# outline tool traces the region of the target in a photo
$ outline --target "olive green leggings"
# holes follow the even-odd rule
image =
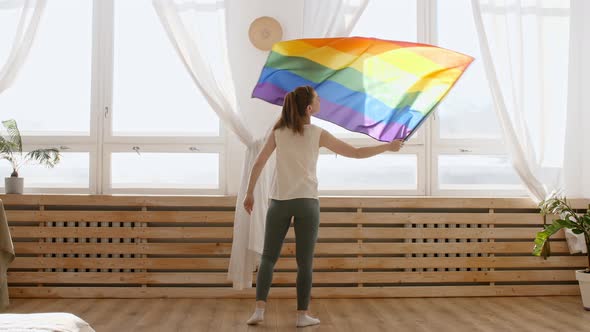
[[[279,200],[271,199],[266,219],[264,246],[256,282],[256,300],[266,301],[272,280],[274,267],[279,257],[284,239],[289,229],[292,217],[294,217],[294,224],[296,243],[297,276],[296,280],[297,296],[297,310],[307,310],[311,295],[312,279],[313,256],[318,233],[320,208],[318,199],[310,198],[297,198],[288,200]]]

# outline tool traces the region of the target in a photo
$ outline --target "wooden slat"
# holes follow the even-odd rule
[[[531,256],[532,240],[542,226],[543,220],[536,205],[526,198],[394,197],[322,197],[319,236],[314,259],[314,297],[377,297],[550,295],[578,293],[574,271],[587,266],[585,255],[570,255],[562,231],[551,238],[552,255],[547,259]],[[14,296],[69,297],[239,297],[253,297],[253,293],[233,290],[227,275],[233,230],[236,197],[57,195],[0,195],[4,201],[17,256],[9,268],[10,291]],[[273,288],[273,295],[293,297],[297,266],[295,256],[294,230],[290,227],[277,264],[273,283],[288,287]],[[590,199],[572,200],[576,208],[585,209]]]
[[[415,283],[454,283],[499,282],[515,282],[532,281],[536,282],[549,281],[575,281],[575,270],[556,270],[554,271],[502,271],[480,272],[346,272],[315,272],[313,278],[314,284],[378,283],[398,283],[402,284]],[[52,283],[78,284],[229,284],[227,273],[211,272],[189,273],[185,272],[171,273],[118,273],[76,272],[9,272],[8,277],[9,284]],[[292,284],[296,282],[296,272],[275,272],[273,276],[273,284]],[[254,281],[257,275],[253,274]]]
[[[385,287],[314,287],[312,298],[384,298],[407,297],[453,297],[506,296],[538,296],[561,295],[580,295],[579,285],[554,285],[550,287],[543,285],[512,285],[508,286],[399,286]],[[230,287],[129,287],[125,288],[117,287],[11,287],[8,292],[12,298],[153,298],[253,298],[255,294],[255,289],[236,290]],[[296,287],[277,287],[272,290],[271,298],[296,298]]]
[[[449,267],[462,268],[535,268],[539,269],[550,268],[581,268],[586,266],[587,261],[585,256],[552,256],[547,259],[532,256],[502,257],[416,257],[412,258],[400,257],[320,257],[314,258],[314,269],[387,269],[410,268],[444,268]],[[91,268],[118,269],[122,268],[143,269],[166,269],[170,270],[191,269],[205,270],[210,269],[227,269],[229,262],[229,258],[74,258],[36,257],[17,257],[11,265],[12,269],[37,268]],[[286,257],[279,259],[274,269],[297,269],[295,258]]]
[[[117,222],[134,222],[183,223],[187,222],[222,223],[233,223],[234,219],[234,211],[28,211],[10,210],[6,212],[8,221],[12,223],[21,222],[46,222],[57,221],[98,222],[102,221]]]
[[[234,223],[234,211],[30,211],[6,210],[7,218],[11,223],[20,222],[46,222],[57,221],[68,222],[72,221],[87,222],[107,221],[114,222],[144,222],[173,223],[195,222],[218,223]],[[534,213],[498,213],[494,214],[484,213],[402,213],[394,212],[390,213],[380,212],[357,213],[341,212],[321,212],[320,219],[322,224],[419,224],[423,223],[436,224],[503,224],[540,225],[544,222],[541,215]]]
[[[543,224],[543,219],[541,215],[533,213],[499,213],[495,214],[483,213],[450,213],[394,212],[389,213],[383,212],[367,212],[361,213],[339,212],[322,212],[320,218],[322,224],[346,223],[359,224],[458,224],[470,224],[474,223],[481,224],[516,224],[539,225]]]
[[[35,195],[30,194],[22,195],[1,194],[0,199],[7,205],[47,205],[88,206],[133,206],[162,207],[171,206],[200,207],[204,206],[215,207],[236,207],[236,196],[158,196],[94,195],[53,195],[49,194]],[[528,197],[487,198],[439,197],[337,197],[321,196],[320,205],[325,208],[340,208],[344,207],[361,208],[442,208],[521,209],[536,209],[537,205]],[[590,199],[582,198],[570,198],[573,208],[586,209],[590,203]]]
[[[236,201],[236,196],[160,196],[94,195],[63,195],[41,194],[37,195],[31,194],[22,195],[2,194],[0,198],[4,203],[5,206],[14,205],[31,205],[36,206],[40,205],[75,206],[131,206],[140,207],[144,206],[151,207],[174,207],[178,206],[187,207],[235,207]]]
[[[18,226],[20,227],[10,227],[13,238],[36,238],[59,237],[94,238],[138,238],[142,239],[146,238],[169,239],[195,239],[222,238],[231,239],[233,235],[233,227],[157,227],[151,228],[145,227],[121,227],[117,228],[107,227],[86,227],[82,228],[74,227],[54,227],[48,228],[44,227],[40,227]]]
[[[37,238],[58,237],[91,238],[95,237],[108,238],[141,238],[164,239],[188,239],[221,238],[231,239],[233,235],[233,227],[155,227],[151,228],[135,227],[122,227],[118,228],[104,227],[52,227],[20,226],[9,228],[13,238]],[[440,228],[436,229],[402,228],[382,228],[374,227],[361,229],[346,227],[328,227],[319,229],[319,238],[330,239],[341,239],[345,238],[358,239],[377,239],[414,238],[485,239],[489,238],[498,239],[534,239],[535,235],[541,229],[531,228],[473,228],[451,229]],[[290,228],[287,234],[286,239],[295,239],[294,229]],[[563,239],[566,235],[561,231],[552,236],[553,239]]]
[[[175,254],[179,255],[192,254],[211,254],[230,255],[232,243],[150,243],[104,244],[98,245],[90,243],[48,243],[14,242],[16,254],[26,254],[70,253],[79,254],[96,254],[100,253],[123,254]],[[461,243],[450,242],[446,243],[332,243],[321,243],[316,243],[315,255],[321,255],[338,253],[355,255],[360,254],[436,253],[513,253],[528,254],[532,253],[531,242],[497,242],[487,243],[483,242]],[[551,245],[551,253],[556,254],[569,254],[567,243],[554,241]],[[296,251],[295,243],[284,243],[280,255],[294,255]]]
[[[445,208],[482,209],[492,208],[501,209],[534,209],[538,207],[530,198],[524,197],[502,198],[471,198],[467,199],[458,197],[372,197],[368,198],[362,197],[320,197],[320,205],[325,208],[328,207],[340,208],[345,207],[364,208],[411,208],[415,209],[426,208]]]
[[[374,243],[370,242],[356,243],[323,243],[321,242],[316,244],[316,255],[336,254],[365,255],[388,254],[423,253],[423,254],[434,253],[513,253],[511,254],[519,253],[530,254],[532,250],[530,242],[479,242],[457,243],[452,242],[444,243]],[[566,254],[570,252],[566,242],[557,242],[551,242],[551,252],[554,254]],[[285,243],[280,255],[294,255],[296,249],[294,243]]]
[[[116,244],[110,243],[98,245],[89,243],[76,243],[74,244],[17,242],[14,244],[17,255],[22,254],[45,253],[66,253],[89,254],[155,254],[174,254],[178,255],[195,254],[204,254],[209,255],[213,254],[230,255],[232,243],[128,243],[122,243]]]

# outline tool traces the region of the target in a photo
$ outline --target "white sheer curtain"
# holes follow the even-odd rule
[[[560,190],[573,197],[582,197],[588,193],[590,175],[583,158],[588,153],[583,150],[590,139],[587,133],[590,128],[584,110],[581,94],[584,65],[580,54],[586,38],[580,32],[584,18],[581,2],[569,1],[515,0],[472,0],[473,13],[479,39],[481,51],[496,110],[513,165],[534,200],[538,202],[555,190]],[[584,238],[566,230],[566,237],[571,253],[585,250]],[[575,20],[570,20],[570,16],[576,16]]]
[[[247,188],[249,173],[266,137],[253,137],[252,132],[246,125],[240,107],[236,105],[235,88],[232,81],[227,49],[232,46],[227,44],[226,22],[225,18],[227,1],[195,0],[153,0],[154,6],[169,37],[197,86],[224,124],[230,128],[246,146],[247,150],[242,172],[242,178],[237,197],[234,225],[232,249],[228,271],[228,280],[232,280],[234,289],[252,288],[252,274],[260,260],[263,248],[265,220],[272,176],[274,169],[271,159],[261,175],[254,192],[255,205],[251,216],[243,209],[242,202]],[[345,25],[337,18],[341,12],[337,10],[331,11],[334,7],[322,7],[323,18],[332,23],[327,25],[318,24],[306,29],[309,36],[324,37],[324,29],[336,35],[344,35],[348,33],[362,12],[367,1],[359,1],[363,6],[353,7],[345,0],[329,2],[334,6],[345,8],[347,17],[354,17]],[[315,6],[316,1],[305,1],[306,9]],[[304,24],[313,22],[311,17],[306,17]],[[337,29],[332,25],[343,26],[346,30]]]
[[[586,61],[590,56],[590,25],[586,19],[590,13],[590,1],[571,1],[570,16],[570,60],[569,73],[568,114],[566,126],[566,136],[564,156],[564,192],[569,197],[575,197],[586,198],[590,197],[590,155],[585,150],[590,144],[590,114],[588,110],[590,106],[590,101],[584,96],[590,83],[590,65]],[[570,253],[587,253],[584,236],[580,234],[575,234],[568,228],[565,232]]]
[[[0,0],[0,88],[0,93],[9,88],[14,81],[28,54],[34,40],[39,22],[46,5],[46,0]]]
[[[221,120],[223,124],[232,130],[247,148],[241,185],[237,197],[234,225],[234,235],[228,275],[228,279],[233,280],[234,288],[241,289],[252,285],[252,273],[262,251],[265,213],[268,207],[269,185],[269,171],[275,167],[266,167],[254,191],[255,205],[251,216],[243,209],[242,202],[247,189],[248,173],[264,143],[264,138],[255,138],[247,127],[239,108],[236,103],[235,90],[231,76],[231,71],[227,54],[227,40],[225,14],[226,8],[226,1],[194,0],[183,1],[165,0],[154,0],[153,4],[170,39],[196,85]]]
[[[511,0],[472,0],[473,13],[479,39],[482,57],[498,117],[513,165],[534,200],[539,201],[545,198],[552,190],[561,187],[565,138],[565,126],[567,117],[569,33],[569,1]]]

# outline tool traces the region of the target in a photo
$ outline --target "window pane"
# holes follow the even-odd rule
[[[408,154],[404,155],[400,154],[383,154],[364,159],[358,159],[348,158],[331,154],[321,154],[318,159],[317,171],[320,190],[389,190],[404,189],[415,190],[417,187],[417,156]]]
[[[92,0],[62,0],[48,2],[37,30],[37,34],[29,54],[12,86],[0,95],[0,107],[2,119],[15,118],[23,134],[38,135],[88,135],[90,126],[91,58],[92,34]],[[0,38],[5,37],[5,23],[0,18]],[[8,25],[8,38],[13,39],[14,28],[11,21]]]
[[[477,155],[438,155],[439,181],[439,189],[470,189],[474,190],[499,189],[524,189],[518,176],[514,170],[507,156]]]
[[[112,188],[159,188],[182,189],[219,189],[219,155],[215,153],[159,153],[143,152],[139,154],[133,153],[112,153]]]
[[[416,0],[398,0],[394,1],[388,0],[370,0],[365,10],[359,19],[352,31],[350,36],[361,36],[392,40],[415,42],[417,41],[417,7]]]
[[[533,53],[540,49],[544,55],[537,61],[530,61],[524,69],[525,77],[533,77],[535,82],[526,88],[529,95],[537,95],[538,91],[546,91],[551,93],[542,94],[541,98],[526,98],[525,107],[525,118],[532,120],[530,125],[531,135],[536,138],[533,143],[536,151],[545,151],[542,161],[543,167],[555,167],[562,168],[566,134],[566,121],[568,117],[568,80],[570,33],[570,1],[544,1],[542,10],[545,15],[538,19],[531,15],[524,22],[527,36],[539,36],[538,40],[527,40],[527,44],[534,44],[535,47],[527,47],[528,53]],[[524,58],[532,58],[533,56],[528,57],[525,53]],[[544,68],[540,72],[539,67]]]
[[[0,8],[0,63],[4,64],[5,63],[12,48],[14,40],[21,14],[21,11],[14,7],[7,6],[4,8]]]
[[[53,168],[48,168],[39,165],[33,162],[22,167],[19,171],[19,176],[24,178],[25,192],[27,188],[89,188],[89,153],[85,152],[61,152],[62,156],[60,162]],[[0,170],[2,178],[10,176],[12,169],[9,163],[5,161],[1,163]],[[0,180],[1,187],[4,187],[4,180]]]
[[[437,45],[473,56],[475,60],[465,72],[438,107],[436,113],[440,129],[440,138],[501,138],[501,133],[498,121],[493,106],[491,95],[485,74],[470,2],[469,0],[439,1],[437,3],[437,34],[438,38]]]
[[[189,135],[219,135],[219,120],[195,85],[165,32],[154,9],[151,1],[139,0],[128,0],[124,1],[115,1],[115,41],[113,105],[113,135],[170,135],[174,136]]]

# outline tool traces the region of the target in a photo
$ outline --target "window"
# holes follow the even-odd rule
[[[113,73],[112,85],[105,86],[112,97],[107,96],[100,102],[104,107],[104,139],[102,182],[102,191],[106,193],[191,194],[223,194],[225,180],[224,163],[225,142],[220,121],[194,83],[164,30],[151,1],[137,0],[113,1],[114,8],[103,8],[102,13],[108,18],[113,17],[112,23],[107,27],[112,28],[113,62],[101,61],[100,66]],[[213,49],[220,40],[208,40],[208,46]],[[212,24],[204,14],[204,24]]]
[[[185,136],[202,135],[215,136],[220,134],[219,119],[195,85],[167,36],[150,1],[138,0],[114,1],[114,49],[112,127],[113,136]]]
[[[437,18],[436,45],[474,56],[475,60],[465,72],[437,109],[438,137],[442,139],[499,139],[501,135],[501,130],[494,110],[490,91],[488,85],[479,48],[478,38],[473,19],[470,1],[439,2],[437,8]]]
[[[474,56],[475,60],[437,108],[435,117],[431,120],[433,131],[431,143],[431,158],[432,162],[431,177],[431,193],[448,195],[469,193],[476,194],[526,194],[525,189],[510,162],[502,138],[501,129],[494,110],[491,94],[485,74],[470,1],[444,1],[438,0],[436,4],[436,29],[433,33],[433,42],[439,46]]]
[[[318,162],[318,169],[319,189],[322,194],[386,195],[413,195],[425,193],[424,125],[410,140],[414,145],[407,144],[402,153],[386,153],[366,159],[356,160],[336,156],[328,151],[321,155]],[[418,12],[416,0],[389,1],[369,1],[364,12],[351,32],[351,36],[362,36],[393,40],[418,41]],[[374,145],[377,141],[365,135],[351,132],[328,122],[313,118],[311,121],[351,144],[357,146]]]
[[[351,32],[351,36],[375,37],[383,39],[413,41],[417,41],[416,6],[416,0],[386,1],[375,1],[373,0],[368,2],[364,12]],[[312,122],[341,138],[356,138],[363,139],[368,137],[366,135],[349,131],[346,129],[320,119],[312,118]],[[387,18],[383,17],[383,13],[387,13]]]
[[[446,155],[440,154],[438,157],[439,181],[438,185],[441,190],[475,190],[483,192],[488,192],[493,190],[512,189],[516,190],[521,189],[520,180],[515,173],[509,160],[505,155]]]
[[[242,173],[241,165],[231,165],[226,151],[242,151],[241,143],[227,135],[220,120],[197,88],[161,25],[151,1],[141,0],[111,1],[93,0],[49,1],[29,56],[13,86],[0,95],[1,120],[15,118],[22,132],[25,151],[41,147],[60,147],[63,152],[62,162],[52,170],[33,164],[21,168],[27,192],[142,194],[225,194],[228,173]],[[429,43],[472,55],[477,58],[441,104],[399,153],[386,153],[367,159],[350,159],[321,149],[317,169],[321,195],[526,195],[525,191],[508,158],[483,67],[469,0],[371,0],[350,35]],[[207,28],[217,23],[210,14],[201,13],[189,33],[203,33],[207,46],[201,50],[207,52],[214,66],[222,66],[221,57],[213,55],[222,48],[214,34],[207,34]],[[365,135],[351,132],[329,122],[313,118],[313,122],[355,146],[374,145],[376,141]],[[9,15],[3,10],[0,14],[0,39],[12,38],[18,22],[18,15]],[[556,19],[539,28],[546,29],[556,43],[568,43],[561,37],[566,28]],[[0,60],[9,53],[9,43],[0,43]],[[8,163],[2,162],[0,170],[6,177],[11,173]],[[213,11],[226,4],[222,1],[214,1]]]
[[[54,168],[49,168],[33,163],[22,167],[19,171],[19,176],[25,178],[25,192],[33,193],[38,192],[62,192],[64,189],[70,192],[83,193],[87,192],[90,184],[90,175],[89,166],[90,154],[87,152],[63,152],[61,158],[59,165]],[[0,166],[0,173],[6,177],[10,176],[12,169],[8,162],[3,162]],[[0,183],[0,187],[4,188],[4,179]],[[32,149],[25,149],[23,157],[26,153]],[[34,148],[40,148],[39,146]]]
[[[29,56],[13,86],[1,94],[0,100],[1,120],[12,118],[16,120],[23,136],[24,149],[28,151],[39,146],[62,148],[62,161],[52,170],[32,163],[21,168],[20,173],[25,179],[26,192],[137,193],[223,194],[225,182],[225,138],[219,120],[193,82],[163,29],[151,1],[136,0],[120,1],[63,0],[48,2]],[[11,39],[18,25],[19,13],[3,11],[0,20],[0,38]],[[0,56],[6,57],[11,43],[1,43]],[[0,172],[10,175],[10,164],[0,162]],[[210,40],[209,44],[213,49],[218,40]]]
[[[0,95],[1,120],[16,119],[23,138],[23,155],[32,149],[54,147],[63,149],[62,162],[52,169],[48,169],[33,162],[23,166],[19,171],[20,176],[25,177],[25,192],[64,192],[81,193],[96,192],[96,182],[92,175],[96,173],[93,165],[96,161],[96,133],[91,124],[92,25],[93,11],[93,2],[89,0],[48,1],[43,16],[39,24],[37,35],[25,63],[12,85]],[[8,40],[14,36],[20,14],[15,12],[0,18],[0,39]],[[10,164],[3,160],[0,164],[0,175],[9,176],[11,172]],[[10,44],[2,42],[0,52],[0,59],[5,59],[8,54]],[[4,189],[4,181],[0,181],[0,187]]]
[[[342,157],[329,153],[319,155],[317,172],[320,179],[319,189],[327,193],[335,193],[352,188],[363,190],[362,195],[382,195],[416,191],[418,187],[417,164],[417,156],[412,154],[382,154],[371,158],[363,159],[354,159]]]
[[[0,43],[0,59],[7,59],[12,47],[14,42],[14,38],[17,31],[18,24],[20,17],[20,11],[16,9],[11,9],[3,8],[0,12],[0,22],[2,22],[2,29],[0,29],[0,40],[7,41],[10,42],[6,42]]]
[[[384,192],[391,194],[464,195],[474,194],[497,195],[526,195],[525,190],[509,161],[493,105],[479,50],[478,40],[472,15],[471,4],[469,0],[451,1],[423,1],[407,0],[401,1],[371,0],[351,34],[386,39],[419,42],[436,45],[474,56],[476,59],[429,118],[408,142],[402,152],[393,154],[387,153],[366,161],[350,161],[325,155],[317,168],[321,193],[345,193],[359,195]],[[359,146],[376,144],[374,140],[359,134],[350,134],[346,130],[317,120],[317,124],[352,144]]]
[[[3,119],[15,118],[23,135],[50,136],[90,136],[91,93],[92,27],[92,0],[64,0],[48,2],[35,39],[26,62],[12,86],[1,94],[0,107]],[[0,24],[0,38],[13,36],[17,21],[4,23]],[[1,30],[8,26],[7,35]],[[9,50],[0,50],[3,54],[7,54]]]
[[[417,0],[398,0],[394,1],[380,0],[370,0],[368,4],[351,33],[352,36],[360,36],[373,37],[383,39],[416,42],[418,41],[418,31]]]
[[[112,186],[113,192],[122,192],[130,188],[138,188],[150,190],[154,192],[162,192],[162,190],[174,190],[207,189],[214,190],[219,188],[220,159],[218,153],[194,153],[177,151],[179,152],[111,152]]]

